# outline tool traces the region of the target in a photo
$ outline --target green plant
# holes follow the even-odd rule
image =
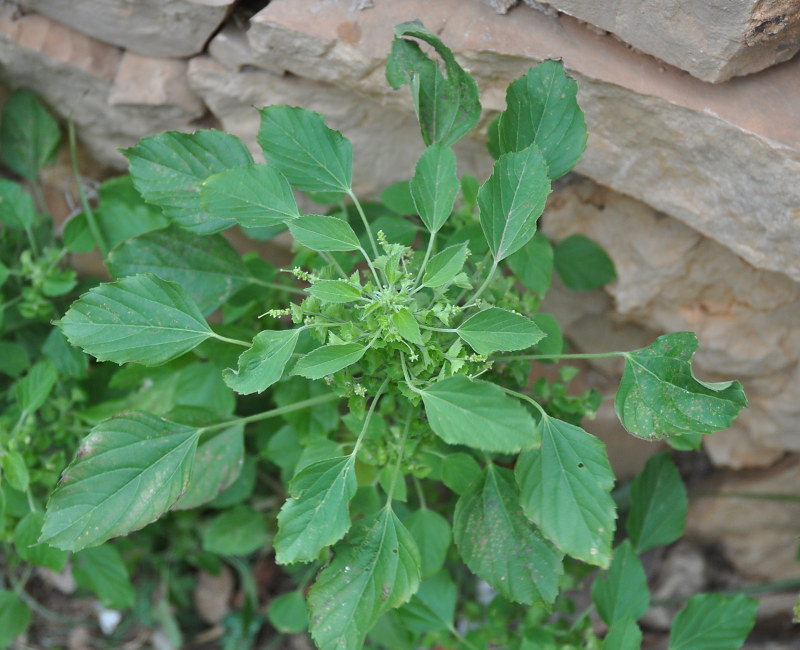
[[[694,378],[690,363],[698,342],[692,333],[668,334],[642,350],[596,354],[566,354],[558,324],[537,310],[554,266],[568,284],[582,290],[614,277],[607,256],[581,236],[553,248],[535,229],[553,180],[567,174],[583,152],[587,135],[574,84],[557,62],[547,61],[508,86],[506,110],[489,126],[489,148],[497,160],[487,181],[458,176],[452,145],[478,125],[481,110],[476,83],[438,39],[416,22],[398,26],[386,74],[392,87],[409,84],[426,147],[409,182],[388,188],[381,205],[361,204],[352,190],[352,147],[315,112],[277,105],[262,109],[259,138],[267,163],[258,165],[236,137],[215,131],[158,134],[125,151],[134,185],[148,203],[159,207],[172,225],[121,242],[106,259],[115,281],[97,286],[81,297],[57,324],[69,341],[100,360],[129,365],[119,372],[143,377],[142,367],[166,367],[165,382],[180,368],[203,374],[203,400],[191,410],[127,411],[95,425],[49,500],[40,541],[75,552],[143,527],[168,511],[209,504],[238,477],[245,457],[271,462],[287,485],[273,542],[277,563],[285,565],[298,587],[243,620],[238,638],[246,643],[265,616],[279,631],[298,631],[306,625],[305,598],[311,636],[320,648],[390,647],[637,648],[642,640],[636,621],[648,609],[649,597],[638,553],[681,536],[686,507],[685,492],[669,455],[657,456],[634,483],[626,538],[617,533],[613,475],[603,444],[579,425],[599,405],[596,392],[571,397],[566,388],[575,371],[562,366],[558,382],[541,381],[526,391],[531,363],[618,356],[626,366],[614,403],[621,422],[632,435],[685,448],[698,446],[701,436],[729,426],[747,402],[739,382],[707,383]],[[753,625],[756,604],[747,598],[700,594],[676,617],[670,648],[737,648]],[[299,250],[291,274],[305,290],[275,282],[274,271],[256,258],[240,259],[218,233],[238,223],[258,238],[288,226]],[[205,527],[204,547],[228,555],[246,555],[267,543],[263,515],[250,502],[220,513]],[[564,590],[586,578],[596,566],[603,568],[592,589],[595,607],[610,629],[604,641],[593,634],[587,611],[573,620]],[[324,215],[302,213],[292,190],[304,192],[314,201],[340,206]],[[412,38],[429,43],[443,60],[446,75]],[[496,597],[486,604],[473,574],[496,590]],[[231,390],[240,396],[235,417]]]

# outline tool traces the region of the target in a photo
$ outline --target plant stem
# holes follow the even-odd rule
[[[366,433],[375,409],[379,400],[389,381],[387,377],[379,388],[374,397],[363,422],[362,428],[356,440],[351,455],[354,459]]]
[[[559,354],[541,355],[513,355],[497,357],[493,357],[493,361],[501,362],[504,361],[527,360],[549,360],[580,359],[596,359],[609,358],[621,356],[627,356],[628,352],[618,352],[597,353]]]
[[[500,384],[496,384],[500,389],[508,394],[528,402],[534,406],[541,413],[542,417],[546,418],[550,417],[539,403],[531,397],[522,393],[513,390],[505,387]]]
[[[334,267],[337,272],[343,279],[347,279],[347,275],[341,266],[336,260],[330,252],[321,251],[320,253],[325,260]]]
[[[379,256],[377,245],[372,233],[364,211],[358,199],[351,189],[348,190],[348,194],[353,201],[355,206],[364,226],[372,247],[375,258]]]
[[[700,491],[696,492],[690,492],[690,498],[735,498],[757,500],[783,501],[788,502],[800,502],[800,496],[796,495],[776,493],[729,492]]]
[[[498,266],[498,262],[495,258],[491,267],[488,275],[484,281],[475,293],[470,301],[464,306],[464,310],[465,309],[475,304],[480,296],[487,287],[493,278],[495,272]]]
[[[26,226],[24,230],[25,230],[26,236],[29,242],[30,246],[34,259],[38,258],[39,254],[38,247],[34,236],[30,226]]]
[[[376,284],[376,288],[380,288],[382,285],[378,275],[367,252],[363,248],[359,247],[358,251],[359,250],[363,256],[367,263],[371,271]]]
[[[409,389],[421,395],[422,391],[415,386],[410,377],[409,371],[408,371],[405,359],[405,355],[401,353],[401,364],[404,377],[407,385]]]
[[[413,411],[410,408],[407,416],[402,436],[402,437],[398,446],[398,456],[389,490],[387,496],[386,508],[391,507],[392,498],[400,472],[400,466],[404,456],[404,449],[410,426]]]
[[[250,283],[269,288],[299,295],[307,295],[304,290],[286,285],[264,281],[257,278],[250,278]]]
[[[412,290],[416,288],[421,284],[425,271],[433,250],[436,237],[436,232],[431,232],[426,252],[421,265],[416,279],[412,288]]]
[[[236,339],[225,337],[216,333],[212,332],[212,336],[217,339],[221,341],[226,342],[248,348],[252,345],[250,342],[248,342]]]
[[[426,501],[424,495],[421,482],[417,477],[412,474],[413,481],[417,495],[420,507],[423,510],[427,509]]]
[[[735,589],[707,592],[720,595],[731,596],[783,591],[794,591],[800,588],[800,579],[791,579],[789,580],[779,581],[749,586]],[[658,607],[680,605],[689,600],[690,595],[685,595],[651,601],[651,607]]]
[[[71,160],[79,194],[89,229],[95,242],[105,259],[109,249],[108,245],[91,208],[83,188],[77,160],[77,150],[74,124],[71,118],[68,122],[68,135],[71,158]]]

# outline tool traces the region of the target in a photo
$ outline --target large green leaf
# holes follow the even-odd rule
[[[744,595],[728,596],[713,594],[700,594],[692,597],[685,608],[678,613],[674,620],[670,636],[669,650],[734,650],[741,648],[754,625],[759,602]]]
[[[19,595],[13,591],[0,589],[0,648],[7,648],[17,636],[23,633],[27,628],[30,623],[32,614],[30,609],[21,601]]]
[[[410,182],[409,188],[418,214],[430,232],[435,233],[443,226],[452,211],[460,186],[456,171],[456,158],[451,148],[435,143],[426,149],[417,162],[414,175]]]
[[[473,78],[458,64],[450,50],[437,37],[418,22],[408,22],[397,26],[391,52],[387,60],[386,79],[395,90],[405,83],[410,84],[423,140],[427,146],[437,143],[447,146],[452,145],[471,130],[477,124],[481,111],[478,88]],[[405,36],[420,39],[433,47],[445,63],[447,78],[440,71],[438,62],[431,60],[422,50],[417,43],[401,38]]]
[[[747,403],[741,384],[737,381],[712,383],[699,381],[692,373],[691,360],[698,346],[696,335],[691,332],[679,332],[662,336],[649,346],[625,354],[625,369],[615,400],[615,410],[623,426],[632,434],[650,440],[686,433],[709,433],[729,427]]]
[[[485,236],[494,257],[498,262],[522,248],[535,234],[537,221],[544,209],[546,199],[551,190],[546,164],[536,145],[532,145],[518,152],[505,154],[498,159],[494,166],[492,174],[478,192],[478,202],[480,213],[480,222]]]
[[[398,610],[397,614],[405,627],[417,634],[423,634],[434,631],[453,629],[453,624],[458,593],[456,585],[446,571],[442,571],[422,582],[417,592],[408,603]]]
[[[213,130],[200,130],[190,134],[171,131],[145,138],[136,145],[123,151],[130,164],[130,172],[135,186],[145,200],[162,208],[166,216],[182,227],[199,234],[208,234],[221,231],[237,223],[231,216],[222,218],[209,215],[204,208],[201,193],[201,183],[208,177],[235,167],[251,164],[254,160],[245,146],[237,137],[230,134]]]
[[[530,69],[527,74],[511,83],[506,92],[506,110],[501,113],[498,125],[498,143],[501,153],[519,151],[534,142],[542,153],[548,165],[550,178],[557,179],[564,175],[576,164],[586,147],[587,134],[584,116],[576,100],[577,84],[565,74],[562,62],[550,60]]]
[[[464,444],[478,449],[503,453],[515,453],[521,450],[537,447],[541,441],[535,421],[519,402],[508,397],[499,387],[487,382],[473,381],[462,375],[457,375],[435,383],[420,391],[431,428],[437,435],[450,444]]]
[[[544,415],[539,425],[542,438],[542,449],[527,451],[520,455],[515,468],[517,481],[521,489],[521,504],[526,515],[539,526],[543,534],[569,555],[588,563],[606,567],[611,559],[611,549],[615,525],[615,504],[609,493],[614,484],[614,475],[609,463],[604,443],[579,427]]]
[[[356,650],[362,647],[365,636],[381,614],[408,601],[419,587],[419,554],[412,537],[390,508],[383,508],[376,516],[362,521],[354,530],[349,540],[336,548],[334,559],[320,574],[308,596],[312,636],[321,650]]]
[[[239,394],[251,394],[257,392],[262,392],[279,380],[283,376],[284,369],[293,354],[301,329],[291,329],[289,330],[266,330],[257,334],[251,347],[240,355],[238,362],[238,370],[226,369],[223,373],[223,378],[226,384]]]
[[[452,536],[450,525],[446,519],[438,513],[427,508],[422,508],[415,511],[405,519],[404,524],[415,540],[419,549],[421,562],[420,567],[421,578],[425,579],[437,574],[443,567],[447,552],[450,547]]]
[[[58,374],[53,363],[47,359],[36,363],[22,379],[16,385],[15,391],[18,404],[21,410],[31,414],[44,404],[58,378]]]
[[[650,598],[645,572],[640,560],[629,540],[625,540],[615,549],[612,561],[608,570],[600,573],[595,579],[591,589],[593,601],[601,618],[610,626],[626,617],[636,620],[643,616],[649,608]]]
[[[81,444],[75,459],[66,469],[59,484],[48,503],[40,540],[62,549],[75,550],[98,545],[111,538],[140,528],[155,520],[176,503],[187,487],[191,476],[199,434],[197,429],[174,423],[150,414],[130,411],[97,425]]]
[[[119,552],[110,543],[99,547],[89,548],[74,554],[73,559],[72,573],[78,586],[91,590],[105,607],[120,609],[133,607],[136,601],[136,594],[130,581],[127,568]]]
[[[346,221],[332,216],[306,215],[288,223],[290,231],[296,241],[313,250],[320,251],[352,251],[360,248],[360,243],[355,233]]]
[[[346,280],[319,280],[312,285],[307,289],[308,293],[324,302],[331,303],[346,303],[359,300],[362,296],[361,288]]]
[[[615,280],[617,276],[613,262],[604,249],[592,240],[582,234],[575,234],[567,237],[556,245],[553,251],[553,261],[554,267],[565,286],[570,289],[578,291],[598,289]]]
[[[340,540],[350,527],[349,504],[357,489],[353,456],[346,456],[319,461],[304,467],[292,480],[289,486],[290,499],[286,501],[278,516],[279,530],[274,540],[277,563],[284,564],[317,560],[321,549]]]
[[[637,552],[641,553],[649,548],[672,543],[682,535],[688,510],[688,496],[677,467],[668,453],[661,453],[649,459],[643,471],[634,480],[631,485],[631,507],[626,523],[626,528]]]
[[[5,103],[0,124],[0,154],[8,167],[21,176],[32,181],[36,179],[41,168],[54,160],[61,140],[60,128],[57,122],[42,104],[32,91],[21,89],[13,93]]]
[[[490,463],[485,469],[480,479],[472,484],[456,503],[453,528],[455,542],[464,561],[473,572],[493,586],[500,593],[511,600],[530,605],[543,605],[549,608],[558,593],[559,578],[563,571],[562,562],[563,554],[544,538],[536,528],[524,515],[520,506],[519,492],[511,471]]]
[[[432,257],[427,265],[421,286],[436,288],[444,285],[453,280],[456,275],[463,267],[467,254],[467,242],[460,244],[456,244],[446,248]]]
[[[553,248],[548,239],[541,232],[536,232],[532,239],[516,252],[509,256],[506,261],[509,267],[516,277],[524,286],[533,291],[542,299],[550,286],[554,260]]]
[[[307,109],[287,106],[269,106],[260,110],[261,122],[257,139],[267,161],[281,172],[296,189],[313,192],[337,192],[346,193],[351,189],[352,175],[352,147],[349,141],[338,132],[327,127],[323,116]]]
[[[217,235],[199,237],[180,228],[173,227],[141,235],[128,241],[111,251],[105,263],[114,278],[144,273],[152,273],[162,279],[181,285],[204,315],[210,314],[226,302],[230,296],[250,283],[252,275],[239,255],[223,236]]]
[[[124,277],[116,282],[102,284],[92,289],[73,304],[58,324],[69,341],[102,361],[109,360],[116,363],[137,362],[146,365],[160,365],[189,351],[214,334],[185,290],[178,284],[165,281],[151,274]]]
[[[6,179],[0,179],[0,223],[9,228],[20,230],[28,228],[32,225],[35,217],[35,208],[32,196],[18,184]]]
[[[339,371],[360,360],[368,348],[356,343],[345,343],[347,344],[327,345],[316,349],[299,359],[290,373],[312,379],[319,379]]]
[[[288,180],[276,168],[262,164],[251,164],[216,174],[203,181],[200,191],[204,208],[209,216],[221,219],[233,218],[242,226],[251,228],[280,226],[285,221],[299,217],[300,213]]]
[[[602,650],[640,650],[642,642],[642,634],[641,630],[632,618],[624,618],[619,620],[611,626],[603,642]]]
[[[469,318],[456,329],[458,335],[465,341],[479,354],[487,355],[497,351],[511,351],[525,349],[535,344],[545,337],[544,332],[531,320],[517,313],[495,307],[491,307],[477,313]]]
[[[265,515],[246,505],[239,504],[222,512],[214,517],[203,530],[202,539],[202,546],[203,550],[220,555],[227,555],[240,556],[248,555],[265,546],[269,540]]]

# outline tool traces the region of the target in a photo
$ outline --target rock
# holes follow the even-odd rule
[[[192,596],[197,613],[207,624],[218,624],[230,611],[230,601],[233,595],[235,584],[233,572],[225,565],[221,565],[219,573],[215,576],[201,569],[198,573]]]
[[[252,67],[256,65],[256,59],[247,39],[246,30],[233,24],[227,24],[210,41],[208,47],[208,53],[216,60],[232,70],[239,70],[248,66]],[[262,61],[260,67],[274,72],[278,74],[283,74],[283,70],[276,68],[272,69]]]
[[[750,74],[792,58],[800,48],[800,5],[791,0],[742,0],[710,3],[703,0],[691,0],[679,3],[662,0],[539,0],[535,5],[551,7],[612,33],[625,42],[705,81],[717,83],[735,76]]]
[[[712,86],[626,47],[611,36],[599,34],[569,16],[549,17],[538,12],[517,9],[502,17],[478,0],[441,0],[435,3],[412,0],[402,3],[382,3],[364,12],[350,11],[349,1],[275,0],[253,18],[247,36],[258,60],[310,79],[331,81],[406,112],[412,111],[407,94],[390,91],[382,70],[395,24],[418,18],[448,44],[478,80],[487,116],[504,107],[504,87],[531,65],[547,58],[560,57],[579,83],[579,100],[585,111],[590,132],[587,153],[576,169],[602,184],[641,199],[730,248],[754,266],[800,279],[800,182],[800,85],[796,82],[800,69],[800,59],[752,76]],[[754,97],[768,97],[770,101],[754,102]]]
[[[102,41],[152,57],[187,57],[201,52],[209,38],[225,18],[235,0],[119,0],[19,0],[19,4],[51,18]]]

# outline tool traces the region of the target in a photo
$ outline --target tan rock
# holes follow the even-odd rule
[[[235,584],[233,572],[223,563],[218,574],[214,575],[202,570],[199,571],[192,596],[197,613],[206,623],[213,624],[219,623],[230,611],[230,601],[233,595]]]
[[[19,0],[20,4],[102,41],[153,57],[187,57],[202,51],[207,40],[222,22],[235,0],[118,0]]]

